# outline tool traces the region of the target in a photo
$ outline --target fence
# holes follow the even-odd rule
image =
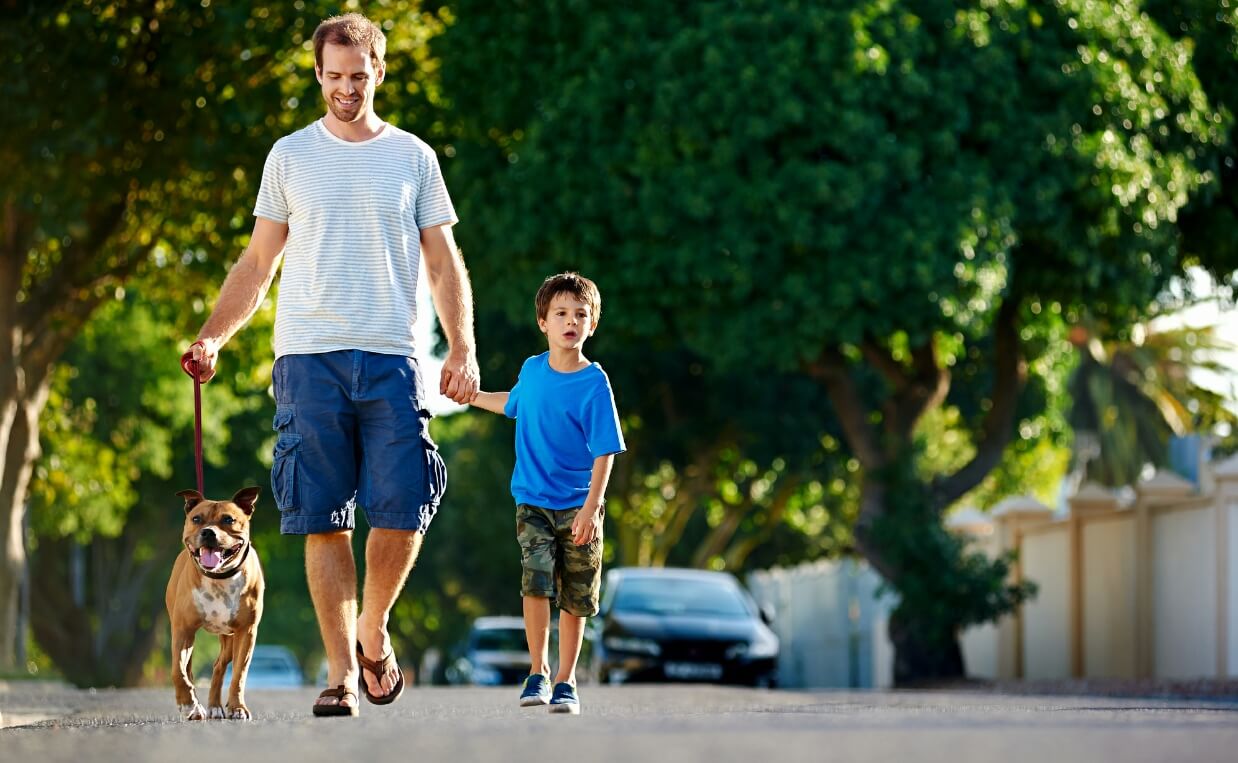
[[[969,535],[975,547],[991,555],[1014,549],[1019,556],[1012,575],[1038,583],[1038,595],[1013,615],[963,633],[962,644],[969,675],[988,679],[1238,677],[1238,458],[1202,466],[1198,486],[1166,471],[1136,486],[1130,501],[1094,484],[1086,484],[1068,501],[1069,511],[1062,517],[1030,498],[1008,499],[988,513],[965,511],[951,519],[953,529]],[[892,651],[885,626],[893,597],[877,597],[881,579],[862,562],[821,562],[794,568],[753,573],[747,582],[755,597],[776,609],[775,629],[783,642],[779,669],[783,685],[793,687],[869,687],[890,685]]]
[[[748,587],[758,601],[772,606],[776,612],[773,627],[781,642],[779,665],[780,685],[790,688],[823,687],[863,688],[890,685],[891,650],[885,635],[885,625],[891,600],[891,596],[879,596],[881,578],[864,563],[851,561],[822,561],[791,568],[755,572],[747,578]]]

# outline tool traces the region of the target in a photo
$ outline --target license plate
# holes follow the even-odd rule
[[[664,667],[664,672],[668,678],[691,680],[717,680],[721,678],[723,670],[721,665],[706,663],[667,662]]]

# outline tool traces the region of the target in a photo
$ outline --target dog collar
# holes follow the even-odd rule
[[[253,545],[251,541],[246,546],[241,559],[234,568],[226,572],[220,573],[210,572],[202,569],[200,565],[196,565],[200,573],[209,578],[218,580],[225,579],[235,576],[242,568]]]

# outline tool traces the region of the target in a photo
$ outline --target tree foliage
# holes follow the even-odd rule
[[[1228,117],[1211,104],[1193,69],[1190,42],[1169,36],[1133,2],[761,2],[667,6],[650,2],[605,8],[564,0],[535,17],[519,4],[456,3],[457,23],[438,41],[445,89],[460,125],[449,170],[465,219],[472,213],[487,224],[461,238],[483,254],[470,262],[478,281],[505,285],[486,294],[513,317],[523,312],[514,284],[535,285],[551,263],[576,266],[602,283],[620,343],[650,350],[684,348],[711,379],[742,373],[780,390],[794,378],[817,382],[859,467],[858,547],[903,596],[901,619],[946,618],[905,629],[954,634],[964,621],[957,611],[921,607],[925,598],[951,599],[879,531],[890,517],[924,533],[935,531],[942,511],[990,475],[1011,439],[1031,440],[1049,386],[1041,358],[1083,306],[1118,325],[1142,316],[1179,263],[1177,213],[1213,178],[1197,159],[1224,144]],[[922,480],[927,510],[900,513],[893,491],[902,488],[919,421],[944,404],[959,410],[976,455]],[[1005,573],[1000,562],[983,568],[943,546],[940,580],[975,575],[999,587]],[[829,411],[819,403],[800,412],[827,432]],[[989,601],[993,617],[1019,598],[1011,589]]]
[[[43,455],[36,464],[30,497],[34,607],[31,626],[39,644],[66,678],[81,686],[131,685],[142,680],[151,651],[168,643],[162,596],[174,557],[182,551],[183,503],[174,493],[194,485],[193,385],[167,355],[203,316],[167,302],[152,303],[133,287],[101,306],[60,361],[41,422]],[[266,424],[271,407],[268,392],[271,358],[268,338],[275,306],[270,301],[230,349],[230,373],[218,375],[203,391],[205,481],[207,495],[224,498],[245,485],[263,485],[255,523],[257,544],[271,585],[269,606],[293,618],[310,606],[301,579],[299,552],[288,576],[275,558],[287,544],[278,540],[278,515],[266,489],[273,435]],[[287,631],[278,615],[263,627],[262,639],[280,641]],[[159,649],[157,663],[168,664],[166,649]],[[300,588],[299,606],[288,607],[295,594]]]
[[[1110,486],[1134,485],[1147,465],[1162,467],[1168,463],[1170,437],[1199,433],[1212,434],[1220,424],[1231,431],[1238,419],[1228,406],[1233,396],[1203,386],[1196,380],[1201,372],[1217,376],[1229,372],[1217,353],[1234,349],[1218,338],[1213,327],[1181,327],[1156,330],[1140,325],[1128,340],[1103,339],[1103,327],[1082,322],[1071,335],[1081,359],[1071,379],[1070,422],[1078,440],[1085,444],[1077,456],[1088,479]]]
[[[1185,263],[1199,265],[1209,270],[1220,282],[1231,282],[1238,267],[1238,132],[1238,66],[1238,9],[1232,0],[1146,0],[1146,11],[1172,36],[1191,48],[1196,73],[1210,102],[1223,116],[1220,126],[1226,138],[1195,154],[1196,165],[1213,180],[1195,196],[1183,211],[1178,228],[1180,236],[1178,247]]]
[[[139,279],[148,302],[196,307],[196,322],[248,238],[253,200],[265,155],[275,139],[322,114],[308,39],[317,22],[338,9],[334,3],[217,4],[171,0],[29,3],[6,11],[0,39],[16,72],[12,105],[0,114],[6,182],[0,190],[0,356],[13,361],[0,363],[0,663],[0,669],[12,666],[16,636],[17,585],[25,563],[20,531],[27,492],[39,452],[39,417],[50,397],[61,410],[67,405],[61,378],[53,394],[53,368],[93,314],[129,279]],[[34,524],[57,532],[116,531],[129,503],[143,495],[132,486],[132,468],[160,470],[157,427],[149,444],[126,432],[141,416],[119,421],[119,432],[77,442],[61,437],[58,459],[44,462],[40,491],[79,502],[63,521],[42,517]],[[389,48],[389,76],[403,85],[389,89],[395,123],[425,119],[434,79],[420,86],[411,73],[427,65],[425,41],[442,23],[410,2],[389,2],[373,12],[388,31],[402,23]],[[170,370],[195,327],[182,322],[153,363]],[[46,427],[98,428],[95,411],[74,409]],[[90,458],[111,459],[117,469],[105,474],[88,462]],[[125,451],[126,437],[133,444],[149,453]]]
[[[440,146],[476,293],[485,386],[503,389],[543,340],[532,328],[531,296],[546,274],[573,267],[598,280],[604,296],[603,325],[589,347],[614,380],[631,450],[619,463],[609,514],[608,561],[739,567],[841,552],[855,545],[902,594],[896,641],[903,663],[928,672],[962,625],[999,613],[1027,593],[1004,583],[1007,562],[970,557],[940,529],[941,511],[965,495],[978,502],[1062,469],[1065,329],[1087,311],[1121,331],[1141,318],[1168,277],[1185,261],[1223,272],[1233,246],[1234,12],[1204,2],[1131,2],[968,0],[593,4],[580,1],[457,4],[383,3],[365,9],[389,31],[388,78],[377,96],[381,115]],[[177,523],[161,502],[193,472],[185,459],[187,387],[174,362],[246,238],[261,163],[272,141],[322,113],[306,39],[334,3],[248,4],[121,0],[25,5],[0,27],[0,39],[19,67],[0,157],[10,172],[0,193],[0,357],[0,470],[0,668],[8,657],[20,553],[13,545],[29,478],[44,581],[67,592],[75,545],[88,537],[99,590],[60,602],[38,627],[69,666],[132,624],[133,644],[149,644],[152,590],[159,553]],[[468,413],[434,425],[453,470],[447,504],[392,621],[397,647],[410,656],[461,633],[470,615],[514,607],[506,490],[510,443],[503,420]],[[220,419],[206,437],[220,480],[265,484],[265,331],[257,326],[225,353],[222,377],[208,389]],[[310,655],[318,643],[303,587],[299,544],[260,534],[272,590],[263,634]],[[78,664],[65,672],[89,682],[130,681],[129,667],[105,675]],[[100,619],[88,636],[66,633],[78,616]],[[45,402],[42,461],[34,437]]]

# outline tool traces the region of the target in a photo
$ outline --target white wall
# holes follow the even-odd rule
[[[1216,542],[1211,506],[1197,509],[1155,512],[1152,518],[1152,587],[1154,672],[1157,677],[1183,678],[1215,675],[1217,650],[1216,606],[1217,596],[1216,561]]]
[[[1231,677],[1238,677],[1238,504],[1228,504],[1222,509],[1227,512],[1228,542],[1227,621],[1227,674]]]
[[[783,686],[794,688],[865,688],[880,685],[878,676],[891,672],[883,663],[881,640],[885,638],[885,615],[891,604],[889,597],[878,599],[879,577],[865,564],[849,561],[838,562],[822,561],[787,569],[776,569],[753,573],[747,580],[749,589],[758,602],[772,604],[776,612],[773,628],[780,638],[779,680]]]
[[[1023,607],[1023,676],[1030,679],[1051,679],[1069,677],[1071,673],[1069,599],[1069,532],[1063,523],[1024,536],[1022,548],[1023,577],[1038,584],[1037,596]]]
[[[1136,676],[1136,647],[1135,524],[1133,516],[1120,516],[1088,521],[1082,527],[1082,568],[1084,637],[1084,674],[1089,677],[1105,677],[1132,678]]]
[[[962,634],[961,644],[967,676],[972,678],[995,679],[999,678],[998,655],[998,627],[994,624],[990,623],[969,628]]]

